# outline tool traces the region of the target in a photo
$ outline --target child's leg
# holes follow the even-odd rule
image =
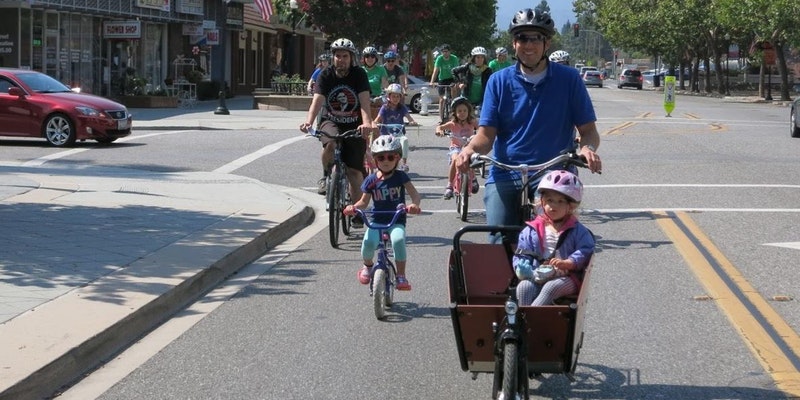
[[[367,229],[364,235],[363,242],[362,240],[361,254],[364,261],[364,265],[370,267],[373,265],[373,261],[374,255],[378,245],[379,237],[378,238],[379,232],[375,229]]]
[[[529,280],[523,280],[518,283],[516,290],[518,302],[521,305],[531,305],[537,297],[541,289],[541,285],[537,285],[533,282]]]
[[[402,156],[403,162],[405,163],[408,157],[409,150],[409,146],[407,137],[404,135],[401,136]]]
[[[536,306],[543,305],[551,305],[555,299],[572,294],[576,293],[578,289],[574,281],[570,277],[566,276],[547,281],[543,286],[541,291],[534,301],[532,305]]]
[[[405,275],[406,271],[406,264],[407,256],[405,240],[405,226],[398,224],[389,229],[389,233],[394,253],[395,263],[398,275]]]
[[[448,181],[451,186],[455,183],[454,182],[456,174],[456,169],[455,156],[451,156],[450,165],[449,163]]]

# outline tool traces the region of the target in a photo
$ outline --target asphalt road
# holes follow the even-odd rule
[[[717,99],[679,96],[671,118],[664,117],[661,96],[651,91],[604,89],[590,89],[598,112],[604,170],[602,175],[582,174],[586,189],[581,218],[597,235],[598,247],[583,348],[574,384],[562,376],[547,376],[531,382],[531,398],[594,399],[775,399],[797,387],[798,354],[797,335],[800,313],[796,300],[800,277],[791,271],[799,254],[800,170],[797,154],[800,142],[788,136],[788,109],[766,104],[727,103]],[[410,293],[398,293],[389,320],[375,321],[367,288],[357,283],[360,237],[352,237],[338,250],[330,248],[324,223],[311,227],[286,249],[266,256],[226,294],[213,294],[200,302],[216,303],[215,309],[182,314],[169,323],[192,319],[192,324],[148,342],[149,352],[137,346],[119,358],[132,372],[99,396],[103,399],[295,399],[372,399],[376,398],[489,399],[492,377],[483,375],[474,380],[459,367],[448,310],[445,270],[453,233],[464,224],[456,218],[454,202],[440,199],[445,183],[445,140],[426,132],[411,132],[411,176],[423,196],[423,215],[411,217],[408,227]],[[231,172],[297,189],[298,195],[323,208],[321,196],[311,193],[321,172],[317,158],[319,144],[309,139],[291,142],[297,131],[194,131],[159,134],[63,158],[67,162],[105,164],[162,171],[230,168],[231,162],[271,144],[284,143],[280,148]],[[0,148],[2,159],[40,156],[54,150],[35,145],[20,144]],[[483,223],[482,191],[471,203],[470,222]]]

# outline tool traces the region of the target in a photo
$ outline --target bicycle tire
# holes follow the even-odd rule
[[[508,341],[503,346],[503,370],[502,389],[500,398],[508,400],[509,399],[517,399],[518,387],[517,381],[519,376],[517,369],[518,369],[518,346],[516,342]]]
[[[374,271],[372,282],[373,296],[373,306],[375,317],[379,320],[385,319],[386,314],[386,291],[387,287],[386,280],[387,278],[385,269],[376,267]]]
[[[339,232],[339,227],[341,219],[339,215],[344,216],[340,198],[341,196],[339,189],[339,175],[342,173],[334,166],[331,172],[328,188],[328,193],[329,231],[330,243],[333,248],[338,248]]]
[[[393,299],[395,289],[396,275],[395,267],[392,262],[387,260],[388,269],[387,267],[388,275],[387,289],[384,296],[385,300],[386,308],[391,308],[394,302]]]
[[[466,222],[467,220],[470,189],[470,184],[468,176],[466,173],[460,173],[459,176],[460,183],[459,188],[459,198],[457,202],[458,210],[461,221]]]
[[[349,189],[349,185],[346,174],[342,174],[340,179],[338,192],[340,193],[340,206],[343,211],[347,205],[351,204],[350,194]],[[349,236],[351,232],[351,222],[350,218],[346,216],[342,213],[340,213],[341,221],[341,231],[345,236]]]

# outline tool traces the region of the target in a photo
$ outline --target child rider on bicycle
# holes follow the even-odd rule
[[[519,305],[551,305],[555,299],[577,293],[585,270],[594,252],[595,242],[592,232],[577,220],[576,210],[582,199],[583,185],[576,175],[563,169],[550,172],[543,177],[538,187],[540,195],[539,201],[542,212],[531,221],[526,222],[526,226],[519,235],[518,246],[513,259],[514,270],[520,282],[516,288]],[[552,277],[535,278],[534,270],[541,265],[548,265],[552,267]]]
[[[411,214],[419,214],[421,197],[406,173],[397,169],[401,156],[401,142],[391,135],[381,135],[372,143],[371,148],[378,170],[366,178],[361,187],[363,195],[355,204],[347,206],[344,210],[345,215],[356,215],[355,208],[364,209],[374,200],[374,211],[394,211],[399,204],[405,203],[406,192],[410,196],[411,202],[407,207],[407,212]],[[405,232],[406,216],[402,215],[397,219],[396,224],[387,230],[392,242],[397,270],[396,285],[397,290],[411,290],[411,286],[405,276],[407,255],[405,243]],[[369,284],[374,255],[380,239],[378,229],[367,229],[362,243],[361,252],[363,259],[363,265],[358,274],[358,279],[361,284]],[[392,214],[383,213],[373,215],[373,221],[380,224],[388,224],[392,218]]]
[[[455,159],[461,151],[462,147],[466,145],[468,139],[472,137],[478,127],[478,121],[474,114],[473,107],[469,100],[464,97],[459,97],[452,101],[451,112],[451,120],[436,127],[435,132],[436,136],[442,136],[445,130],[449,130],[452,134],[451,141],[448,152],[448,159],[449,163],[448,172],[448,182],[443,197],[446,200],[453,198],[453,184],[456,173],[456,166]],[[472,184],[472,194],[477,193],[479,186],[477,179],[473,179]]]

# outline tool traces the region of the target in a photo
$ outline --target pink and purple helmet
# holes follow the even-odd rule
[[[538,188],[539,191],[545,190],[552,190],[564,195],[578,203],[581,202],[582,198],[583,185],[577,176],[569,171],[561,170],[556,170],[550,172],[541,179]]]

